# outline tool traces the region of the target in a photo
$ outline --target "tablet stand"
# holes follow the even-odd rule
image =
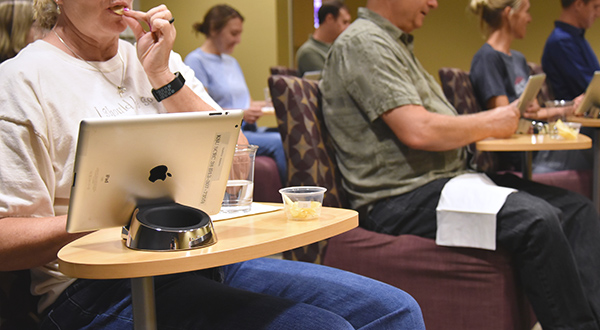
[[[198,209],[172,202],[171,203],[151,204],[139,206],[134,210],[129,226],[123,228],[123,237],[126,241],[126,246],[132,249],[159,251],[168,251],[193,249],[211,245],[217,242],[212,221],[206,213]]]
[[[186,250],[204,247],[214,244],[217,240],[212,221],[206,213],[198,209],[172,202],[157,202],[138,206],[134,211],[129,225],[122,228],[122,238],[126,240],[126,246],[130,249],[160,251],[167,251]],[[135,330],[141,329],[152,330],[157,328],[154,295],[154,282],[153,277],[131,278],[132,301]]]

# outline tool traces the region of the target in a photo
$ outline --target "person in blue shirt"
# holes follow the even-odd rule
[[[545,45],[541,63],[556,99],[571,100],[584,93],[595,71],[600,70],[600,65],[596,55],[585,38],[585,30],[589,28],[598,17],[600,10],[600,0],[561,0],[562,10],[560,17],[555,23],[555,27],[548,38]]]
[[[276,161],[281,182],[285,185],[287,177],[287,164],[280,133],[276,130],[270,130],[264,127],[258,127],[255,122],[263,115],[262,108],[266,105],[266,101],[252,101],[242,70],[236,59],[231,56],[236,45],[240,44],[244,18],[238,11],[227,5],[216,5],[206,13],[203,22],[193,24],[194,30],[205,35],[206,39],[202,45],[187,55],[184,62],[194,70],[196,76],[204,85],[211,97],[224,109],[244,109],[244,121],[242,129],[250,144],[259,146],[257,154],[271,157]]]

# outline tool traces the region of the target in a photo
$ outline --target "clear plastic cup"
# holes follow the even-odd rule
[[[237,145],[235,151],[232,165],[226,190],[221,207],[221,212],[227,213],[238,212],[246,212],[250,211],[253,199],[254,179],[254,169],[256,152],[259,146],[251,145]]]
[[[327,189],[322,187],[312,186],[299,186],[297,187],[289,187],[280,189],[279,191],[282,195],[284,207],[284,212],[289,220],[309,220],[316,219],[320,217],[324,194]]]

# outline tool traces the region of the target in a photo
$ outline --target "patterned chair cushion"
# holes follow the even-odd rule
[[[287,67],[283,66],[272,66],[274,67],[270,67],[271,76],[272,75],[287,75],[292,76],[299,77],[299,73],[297,69]]]
[[[281,136],[288,161],[288,186],[297,186],[317,185],[328,189],[325,195],[323,205],[334,207],[347,207],[347,203],[341,185],[340,176],[336,165],[334,150],[325,127],[320,106],[321,95],[317,82],[296,77],[279,75],[269,77],[269,84]]]
[[[278,122],[278,126],[288,161],[288,186],[321,186],[327,188],[324,198],[323,205],[333,207],[346,207],[348,204],[341,186],[340,177],[335,161],[334,151],[324,125],[320,108],[320,92],[317,82],[296,77],[280,75],[274,75],[269,78],[269,86]],[[325,240],[295,250],[284,252],[284,258],[317,263],[321,263],[327,244]]]
[[[469,77],[469,73],[460,69],[456,68],[443,67],[438,72],[444,93],[446,97],[459,113],[464,114],[468,114],[480,112],[482,110],[478,103]]]
[[[448,100],[460,114],[470,114],[479,112],[482,110],[478,103],[469,77],[469,73],[460,69],[456,68],[443,67],[438,71],[443,91]],[[474,144],[468,145],[468,151],[470,156],[469,163],[471,167],[480,172],[494,172],[501,169],[508,170],[499,164],[499,159],[497,153],[487,152],[481,152],[476,149]]]

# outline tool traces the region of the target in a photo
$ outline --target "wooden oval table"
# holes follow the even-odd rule
[[[568,140],[566,139],[556,139],[552,138],[548,135],[542,134],[516,134],[506,139],[498,139],[490,138],[476,142],[476,148],[481,151],[525,151],[525,163],[523,167],[523,177],[527,179],[531,180],[532,168],[532,152],[544,150],[568,150],[589,149],[592,145],[592,140],[588,137],[582,134],[578,134],[577,139]]]
[[[321,217],[315,220],[299,221],[287,220],[282,210],[214,222],[214,226],[218,242],[213,245],[197,249],[181,251],[142,251],[127,248],[121,236],[121,228],[117,227],[99,230],[72,242],[61,249],[58,254],[60,271],[71,277],[93,279],[105,279],[132,278],[133,313],[135,329],[156,329],[153,280],[152,276],[191,271],[225,265],[278,253],[329,238],[358,226],[358,213],[352,210],[323,207]]]

